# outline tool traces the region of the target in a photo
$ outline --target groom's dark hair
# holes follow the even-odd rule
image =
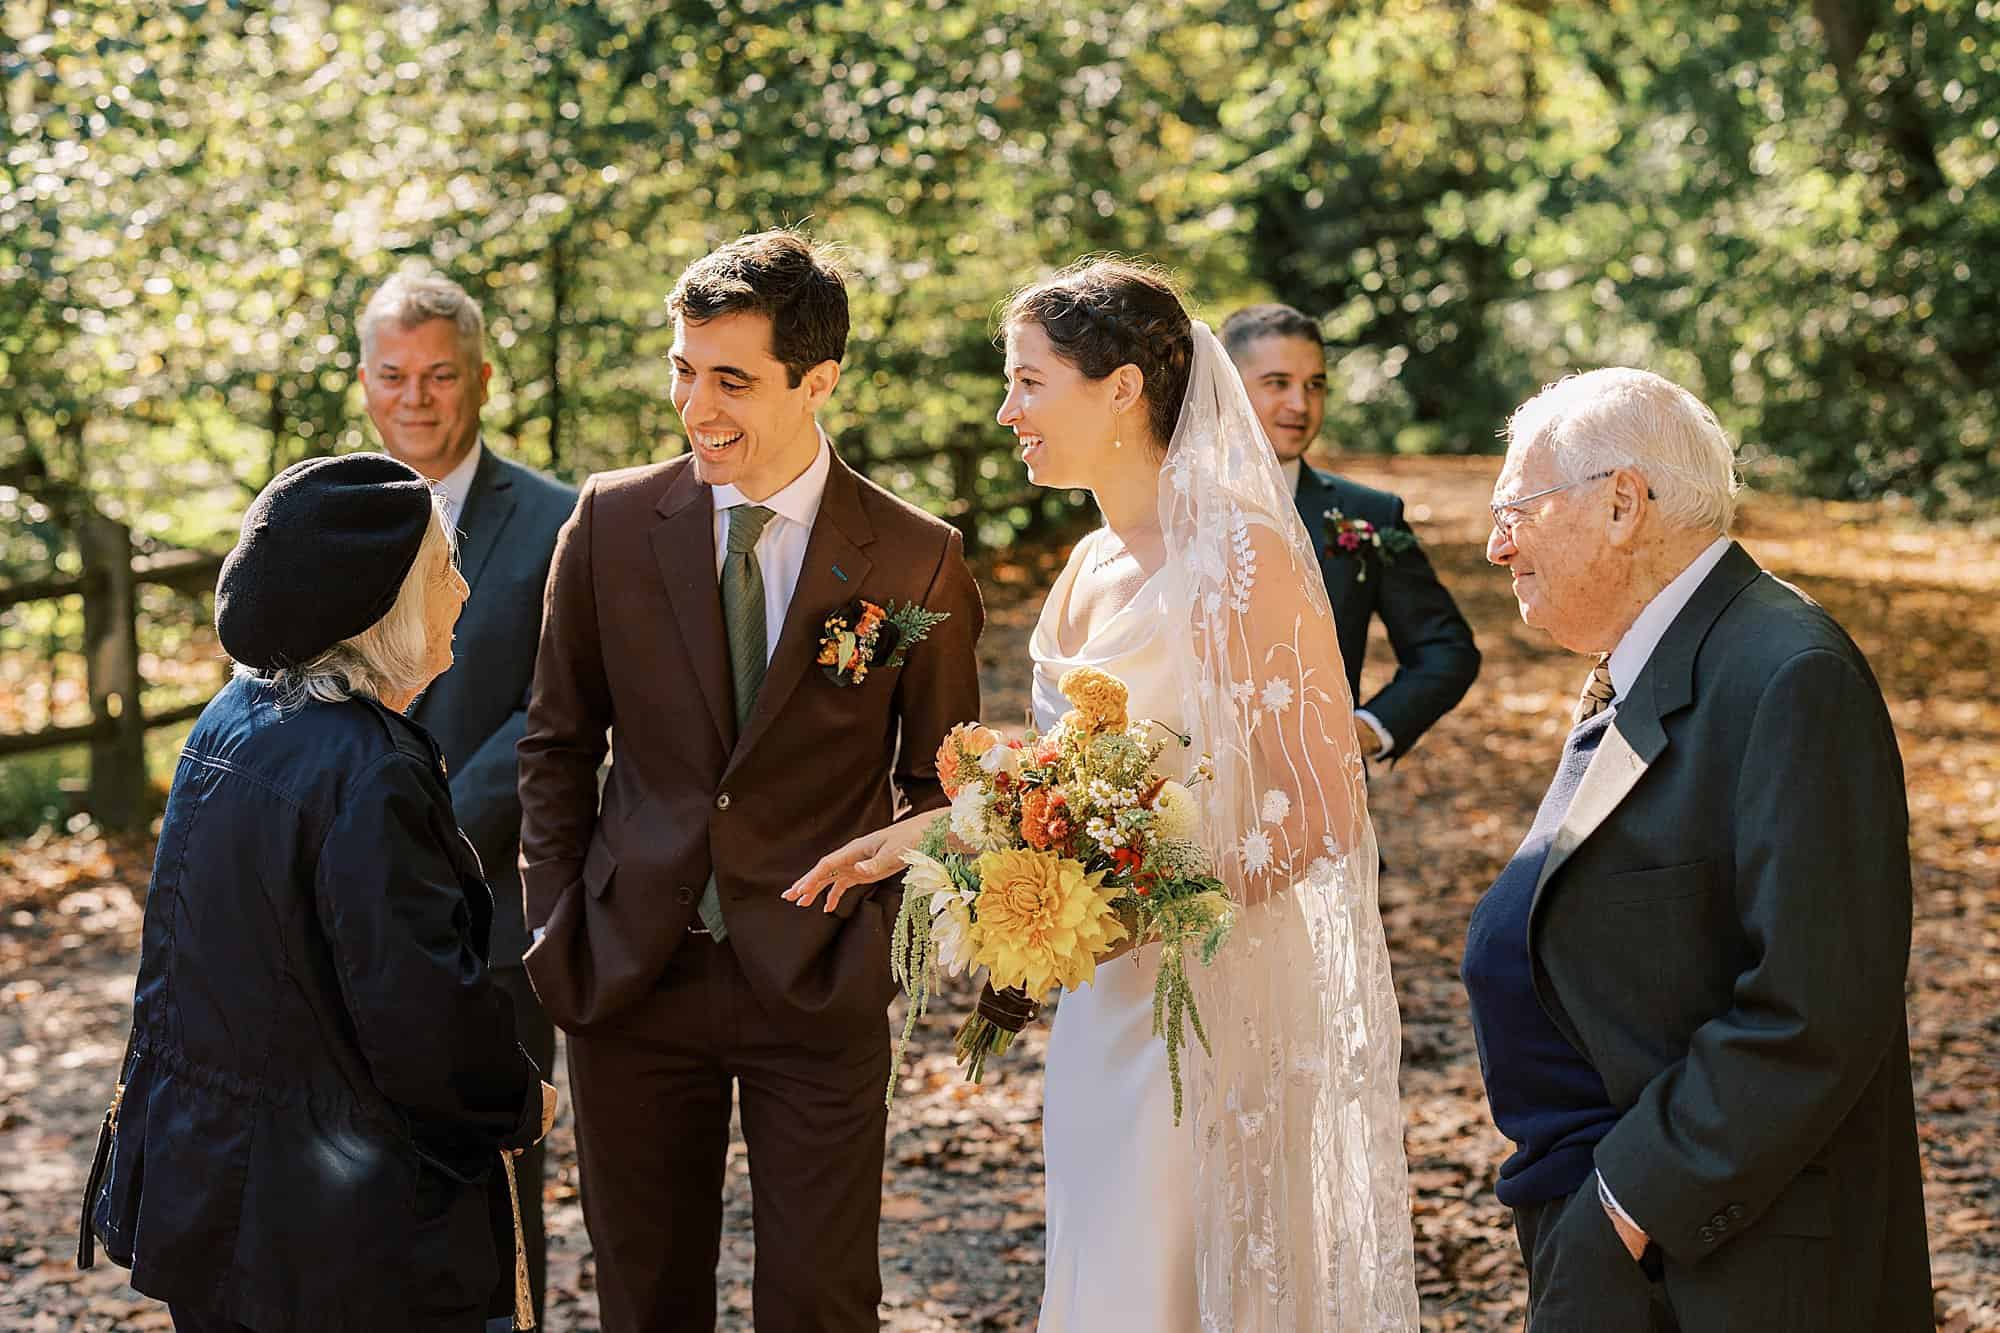
[[[850,328],[844,275],[829,251],[794,230],[774,229],[740,237],[698,260],[684,272],[667,300],[669,312],[695,325],[731,313],[759,313],[771,319],[772,356],[786,367],[789,386],[797,387],[808,370],[825,361],[841,362]]]

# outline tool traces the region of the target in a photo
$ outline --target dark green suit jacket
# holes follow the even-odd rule
[[[1297,507],[1316,551],[1331,605],[1350,690],[1359,705],[1375,716],[1395,739],[1391,757],[1405,755],[1431,726],[1461,700],[1477,676],[1480,660],[1471,629],[1419,547],[1413,546],[1389,561],[1332,548],[1330,511],[1369,521],[1380,530],[1408,530],[1401,497],[1345,480],[1331,473],[1303,465],[1296,494]],[[1371,616],[1381,617],[1397,659],[1397,673],[1382,690],[1364,703],[1359,702],[1359,684]]]
[[[1528,932],[1538,996],[1557,1026],[1600,1072],[1620,1119],[1595,1151],[1598,1174],[1665,1254],[1664,1285],[1682,1328],[1898,1333],[1932,1327],[1930,1284],[1904,1001],[1912,912],[1906,800],[1897,742],[1879,688],[1861,652],[1825,611],[1732,546],[1673,623],[1627,694],[1581,782],[1540,874]]]
[[[459,566],[472,591],[454,630],[454,665],[419,698],[409,714],[436,738],[446,760],[454,810],[479,857],[495,903],[490,952],[493,966],[519,966],[528,942],[518,859],[521,813],[517,784],[516,744],[525,732],[526,710],[540,634],[544,589],[557,533],[574,508],[576,493],[570,488],[484,448],[459,518]]]

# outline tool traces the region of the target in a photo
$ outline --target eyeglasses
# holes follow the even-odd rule
[[[1503,502],[1491,502],[1489,506],[1494,528],[1511,537],[1513,530],[1527,515],[1521,512],[1521,506],[1577,486],[1614,476],[1617,468],[1551,487],[1544,490]],[[1657,498],[1649,486],[1647,493],[1649,499]]]

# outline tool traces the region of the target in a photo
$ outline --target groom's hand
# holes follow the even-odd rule
[[[823,911],[833,913],[850,889],[882,880],[904,869],[903,852],[915,845],[932,816],[919,815],[857,838],[821,859],[781,897],[801,907],[810,907],[823,891],[827,894]]]

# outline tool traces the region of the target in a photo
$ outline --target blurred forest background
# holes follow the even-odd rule
[[[1351,453],[1490,452],[1508,408],[1565,370],[1618,361],[1657,368],[1705,396],[1744,442],[1753,484],[1835,498],[1904,497],[1930,515],[1970,519],[1999,513],[2000,4],[1993,0],[1606,0],[1194,0],[1113,5],[1072,0],[428,0],[424,2],[5,0],[0,28],[0,586],[74,574],[84,514],[129,524],[140,548],[227,548],[242,506],[278,468],[311,454],[366,447],[352,323],[368,290],[399,266],[434,267],[463,281],[486,305],[497,374],[485,430],[505,451],[570,479],[679,450],[667,394],[665,293],[688,260],[742,231],[796,221],[845,246],[854,271],[854,338],[827,424],[851,459],[996,547],[1061,511],[1066,498],[1034,498],[990,418],[1001,387],[991,313],[1011,287],[1087,251],[1141,252],[1173,266],[1210,320],[1248,299],[1285,298],[1324,320],[1334,377],[1326,440]],[[0,609],[0,733],[88,719],[75,652],[82,597]],[[139,612],[148,708],[199,696],[169,669],[203,623],[201,592],[144,587]]]
[[[663,298],[688,261],[739,232],[801,221],[848,252],[855,332],[826,424],[851,462],[964,526],[990,600],[982,654],[990,718],[1019,717],[1028,626],[1081,498],[1033,494],[992,416],[1002,392],[992,313],[1016,285],[1090,251],[1144,253],[1173,267],[1211,322],[1247,300],[1286,299],[1323,321],[1333,381],[1324,443],[1356,478],[1398,490],[1480,637],[1487,668],[1462,709],[1370,792],[1390,865],[1383,904],[1405,1016],[1404,1086],[1426,1330],[1518,1329],[1525,1295],[1510,1226],[1490,1187],[1505,1148],[1487,1116],[1457,973],[1465,917],[1528,820],[1578,687],[1577,661],[1528,628],[1482,556],[1493,463],[1498,431],[1511,406],[1562,372],[1616,361],[1653,367],[1701,393],[1742,441],[1754,498],[1737,529],[1767,567],[1810,588],[1855,633],[1885,685],[1908,767],[1917,899],[1910,1000],[1938,1316],[1943,1333],[2000,1327],[2000,648],[2000,0],[299,0],[0,0],[0,1324],[37,1333],[164,1327],[114,1267],[76,1274],[65,1237],[126,1030],[153,815],[191,716],[222,677],[207,591],[245,505],[275,471],[307,455],[373,446],[356,381],[355,317],[372,287],[403,266],[447,272],[483,301],[496,373],[484,430],[501,450],[566,478],[677,453]],[[1040,1041],[982,1090],[957,1085],[939,1025],[898,1102],[883,1244],[894,1330],[1028,1328],[1040,1282]],[[557,1127],[555,1328],[595,1328],[569,1128]],[[730,1311],[749,1306],[748,1187],[736,1152],[723,1280]]]

